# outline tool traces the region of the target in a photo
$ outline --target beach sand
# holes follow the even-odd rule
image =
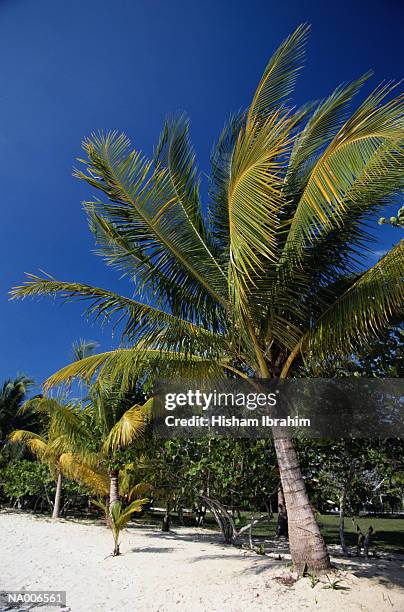
[[[404,611],[404,555],[385,555],[378,559],[341,558],[332,548],[332,560],[338,571],[329,578],[339,578],[341,590],[325,589],[326,576],[312,589],[308,577],[295,582],[288,565],[290,559],[282,542],[266,542],[267,556],[222,545],[220,534],[208,530],[188,528],[174,528],[171,533],[164,534],[155,527],[132,526],[123,533],[121,539],[121,557],[106,557],[112,550],[112,533],[102,524],[64,520],[54,522],[49,519],[21,513],[2,511],[0,515],[0,591],[23,589],[28,590],[63,590],[67,592],[67,610],[73,612],[120,611],[233,611],[268,610],[285,611],[316,610],[322,612]],[[51,608],[43,607],[38,609],[44,612]]]

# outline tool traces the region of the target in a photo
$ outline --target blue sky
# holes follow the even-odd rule
[[[1,218],[0,263],[0,379],[24,371],[39,382],[70,360],[72,342],[80,337],[97,340],[104,351],[116,345],[110,329],[87,323],[82,316],[82,304],[53,304],[49,299],[9,303],[7,293],[10,287],[21,282],[25,271],[45,270],[61,280],[77,280],[128,293],[129,286],[90,252],[94,247],[80,202],[91,197],[91,189],[70,176],[76,155],[80,154],[80,141],[93,130],[123,129],[146,155],[152,151],[166,114],[184,109],[191,118],[191,131],[201,171],[208,172],[210,148],[229,113],[247,105],[268,59],[281,40],[303,20],[313,24],[305,68],[297,86],[296,103],[300,103],[327,95],[339,82],[355,78],[370,68],[376,72],[372,82],[402,77],[402,31],[404,11],[401,0],[330,2],[307,0],[264,1],[250,0],[113,0],[0,0],[0,194]],[[377,251],[383,251],[399,239],[398,230],[380,227]]]

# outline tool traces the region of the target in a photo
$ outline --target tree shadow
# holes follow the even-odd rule
[[[136,547],[127,552],[134,553],[170,553],[176,550],[175,548],[171,547]]]
[[[377,557],[370,557],[367,559],[363,557],[345,557],[333,555],[332,560],[334,565],[337,569],[350,572],[358,578],[376,579],[379,584],[386,588],[390,586],[395,585],[404,589],[404,556],[395,554],[384,554]]]
[[[178,528],[169,532],[163,532],[157,529],[142,534],[149,538],[176,542],[188,542],[199,543],[207,546],[207,554],[202,554],[194,557],[188,562],[193,563],[216,559],[229,560],[236,558],[245,559],[248,564],[241,572],[259,574],[277,567],[289,566],[291,562],[288,543],[285,539],[254,537],[254,545],[263,544],[265,554],[261,555],[247,548],[248,538],[241,539],[236,545],[226,545],[220,532],[211,530],[194,532],[187,528]],[[386,587],[396,585],[404,589],[404,555],[390,554],[366,559],[362,557],[345,557],[336,546],[329,547],[333,568],[351,573],[359,578],[376,579],[379,584]],[[155,552],[160,549],[150,547],[150,552]],[[227,553],[213,552],[219,549]],[[167,550],[175,551],[175,547],[171,547]],[[142,548],[133,550],[142,552]],[[211,546],[212,554],[208,553]],[[228,553],[233,550],[233,554]],[[201,552],[205,552],[202,548]]]

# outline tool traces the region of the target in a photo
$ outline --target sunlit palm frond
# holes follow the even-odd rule
[[[140,406],[136,405],[125,412],[121,418],[113,427],[103,444],[103,452],[107,454],[126,447],[130,444],[137,438],[143,435],[146,424],[144,414]]]
[[[229,282],[233,292],[233,302],[242,307],[248,287],[254,286],[254,276],[259,277],[266,269],[267,261],[276,262],[278,257],[276,236],[279,220],[280,211],[284,203],[282,190],[283,180],[284,157],[290,144],[290,119],[274,114],[269,117],[264,126],[257,130],[247,123],[246,129],[240,132],[232,158],[231,175],[228,192],[229,241],[230,249],[230,277]]]
[[[315,156],[321,149],[326,144],[334,137],[346,118],[349,103],[367,79],[371,76],[372,72],[368,72],[351,83],[340,85],[324,100],[318,104],[306,125],[296,138],[290,157],[286,178],[286,188],[288,192],[295,194],[304,183],[312,164],[315,160]]]
[[[224,337],[165,311],[124,296],[100,288],[78,283],[70,283],[36,276],[30,274],[25,284],[15,288],[11,291],[13,299],[22,297],[44,295],[59,296],[61,300],[68,301],[75,298],[91,301],[91,305],[87,309],[87,315],[103,322],[114,318],[114,323],[118,326],[122,323],[122,337],[132,342],[142,340],[145,346],[150,345],[167,350],[179,348],[186,351],[201,352],[210,350],[213,354],[223,352],[225,345]]]
[[[302,346],[302,353],[312,361],[320,360],[325,361],[334,357],[343,357],[351,355],[357,351],[363,352],[372,340],[382,332],[392,317],[404,312],[404,242],[403,240],[373,267],[366,272],[319,317],[314,326],[305,336]]]
[[[109,480],[107,472],[89,465],[83,461],[81,457],[71,453],[63,453],[59,458],[59,466],[62,472],[66,477],[79,483],[88,488],[94,493],[104,496],[107,496],[109,492]]]
[[[49,444],[50,450],[55,452],[62,453],[67,449],[76,452],[86,452],[88,455],[88,461],[90,461],[91,453],[88,448],[88,445],[91,440],[91,435],[88,429],[88,424],[84,417],[84,410],[77,411],[68,405],[59,405],[58,408],[52,411],[48,430]]]
[[[304,56],[305,45],[309,30],[309,26],[302,24],[289,36],[285,39],[269,61],[256,91],[248,113],[248,123],[261,122],[265,121],[269,114],[280,107],[293,90],[298,73],[301,69]]]
[[[378,154],[380,147],[390,147],[391,154],[401,149],[404,135],[403,113],[404,109],[404,97],[400,96],[381,104],[384,99],[392,90],[392,85],[384,85],[375,90],[344,125],[313,167],[290,224],[282,259],[283,260],[301,256],[306,245],[318,240],[324,232],[329,232],[343,226],[343,218],[348,204],[347,197],[357,178]],[[371,188],[375,190],[376,186],[372,183]]]
[[[75,378],[79,378],[88,382],[97,374],[100,380],[113,381],[120,381],[123,388],[130,388],[130,383],[141,377],[154,376],[157,371],[161,378],[186,377],[198,377],[207,378],[216,376],[223,372],[223,368],[217,360],[184,354],[183,353],[154,350],[146,350],[139,347],[129,349],[120,349],[91,356],[68,365],[49,377],[45,383],[45,387],[49,388],[69,382]]]
[[[208,298],[224,305],[226,301],[225,277],[217,261],[190,220],[173,186],[172,177],[169,170],[146,160],[135,150],[130,150],[130,141],[122,134],[110,133],[106,135],[94,135],[83,144],[88,160],[81,160],[87,166],[85,170],[76,172],[77,177],[86,180],[89,184],[106,193],[110,201],[108,204],[99,203],[100,214],[114,223],[116,229],[125,224],[126,235],[131,237],[138,250],[142,249],[143,253],[161,266],[167,276],[177,281],[180,276],[183,283],[188,285],[190,291],[198,293],[202,301]]]
[[[332,287],[346,276],[350,277],[360,272],[366,262],[374,236],[365,230],[366,224],[382,205],[386,204],[404,185],[404,153],[387,143],[379,146],[370,160],[362,169],[343,197],[339,219],[340,226],[338,229],[336,220],[334,230],[323,230],[313,243],[306,246],[300,258],[283,260],[283,265],[278,270],[278,277],[274,286],[269,311],[269,328],[273,325],[272,318],[281,306],[286,322],[294,319],[304,329],[314,317],[323,312],[330,304],[327,293],[332,297],[333,293],[327,292],[327,286]]]
[[[123,509],[121,502],[117,502],[111,510],[112,517],[113,521],[113,525],[115,530],[121,530],[128,524],[131,519],[133,514],[142,511],[142,507],[150,501],[146,498],[147,499],[142,499],[136,500]]]
[[[39,459],[42,460],[47,450],[47,443],[45,439],[41,436],[32,432],[25,430],[15,430],[10,434],[9,439],[11,443],[18,443],[25,444],[28,449]]]

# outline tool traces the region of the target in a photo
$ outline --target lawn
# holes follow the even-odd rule
[[[404,518],[389,518],[361,517],[356,520],[364,534],[371,524],[374,530],[374,546],[378,552],[394,552],[404,554]],[[339,544],[339,517],[335,515],[318,515],[317,519],[327,544]],[[254,538],[271,537],[276,537],[276,531],[277,517],[274,513],[272,521],[264,520],[253,528],[253,534]],[[356,528],[349,517],[345,519],[345,537],[348,547],[356,547],[357,541]],[[157,523],[161,522],[161,514],[156,512],[148,512],[142,517],[141,522]],[[216,523],[211,515],[207,514],[205,521],[205,528],[216,528]],[[247,523],[251,516],[248,512],[242,512],[242,521],[238,527]],[[193,516],[185,517],[185,525],[194,525]],[[172,524],[174,529],[178,522],[174,514]]]
[[[374,528],[374,543],[376,550],[393,552],[404,553],[404,518],[387,518],[361,517],[356,520],[364,534],[370,525]],[[321,515],[317,518],[321,529],[327,543],[339,543],[339,518],[335,515]],[[356,546],[357,541],[356,528],[350,519],[345,519],[345,538],[348,546]]]

